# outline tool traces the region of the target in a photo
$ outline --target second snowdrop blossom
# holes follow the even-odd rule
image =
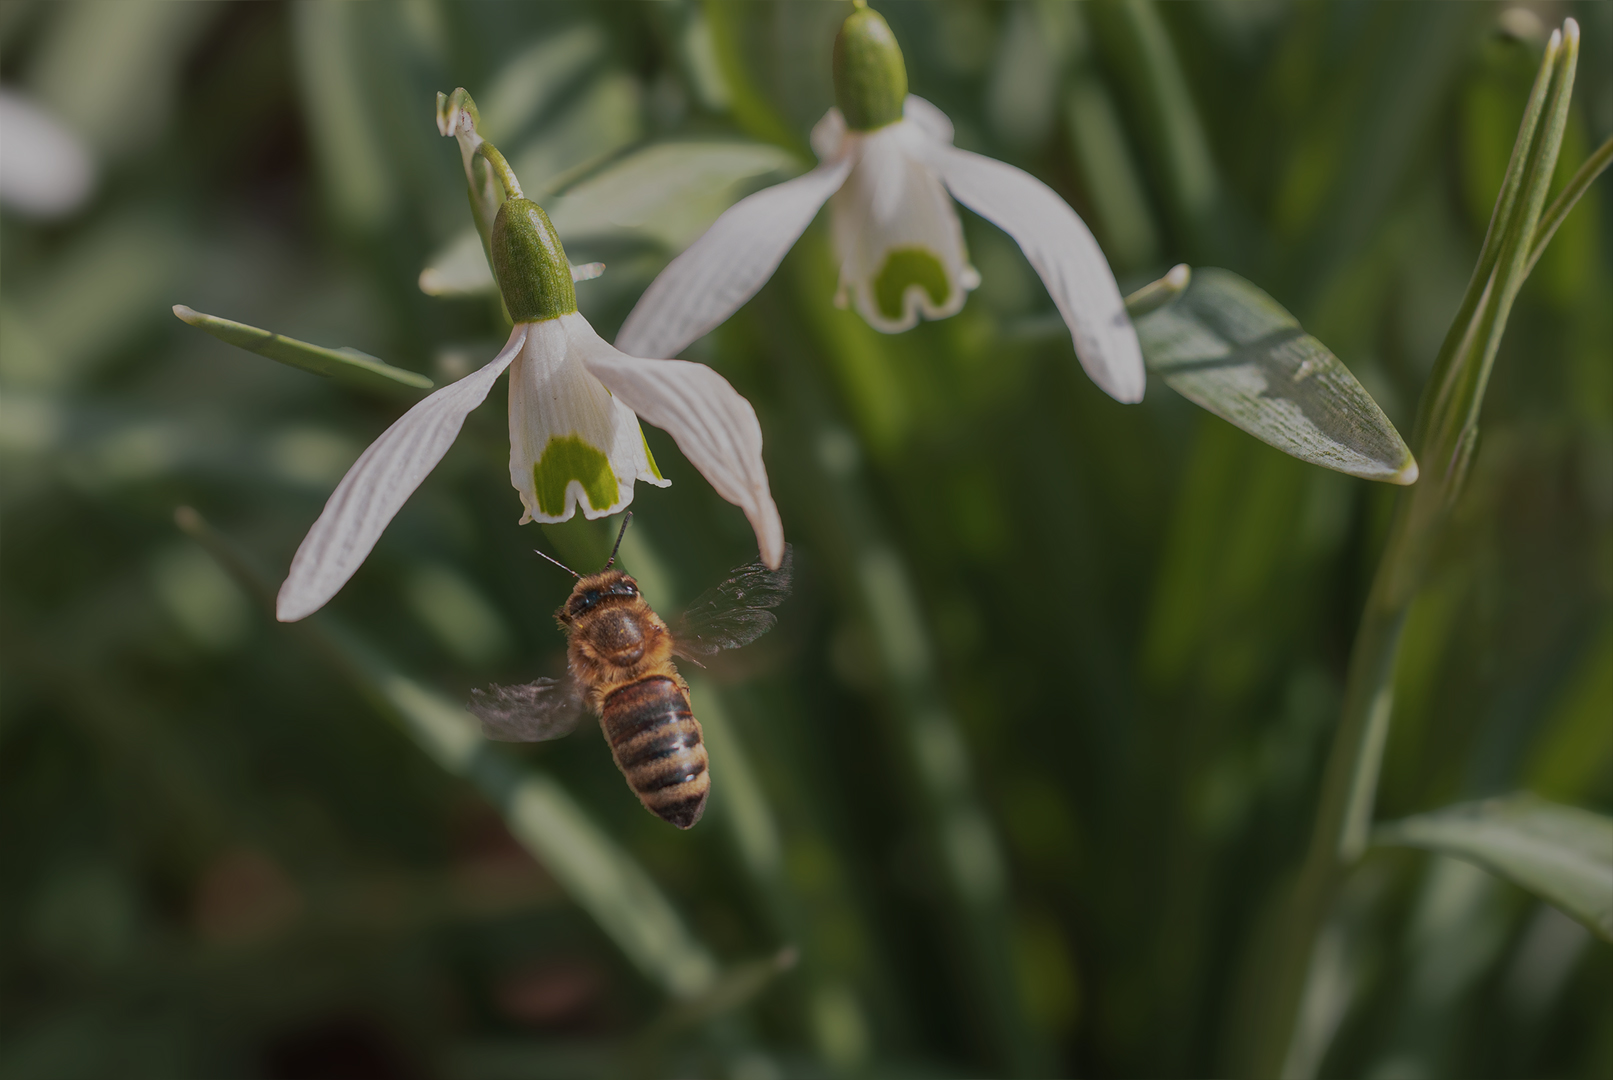
[[[538,205],[523,197],[509,166],[492,146],[477,140],[476,152],[485,156],[507,194],[492,222],[488,241],[495,275],[514,326],[504,349],[486,366],[420,401],[381,435],[347,472],[298,550],[278,597],[277,616],[282,622],[299,620],[322,607],[357,571],[392,518],[450,448],[470,411],[482,403],[499,377],[509,370],[510,478],[525,508],[521,523],[567,521],[579,506],[588,519],[613,514],[631,503],[635,480],[666,486],[639,428],[640,417],[669,432],[688,460],[723,497],[741,507],[754,527],[763,562],[776,569],[784,554],[783,526],[770,492],[762,454],[762,434],[753,408],[724,378],[705,365],[675,360],[647,360],[625,355],[601,339],[577,309],[572,270],[551,221]]]
[[[768,280],[823,205],[829,202],[831,235],[841,270],[836,302],[854,307],[871,326],[886,333],[907,330],[923,315],[934,320],[954,315],[980,279],[970,264],[954,199],[1002,229],[1016,241],[1050,293],[1072,335],[1076,356],[1092,379],[1119,402],[1140,402],[1146,383],[1141,351],[1112,270],[1090,231],[1065,201],[1039,180],[1005,163],[954,147],[952,124],[937,107],[909,93],[901,51],[883,17],[864,6],[848,17],[834,44],[836,104],[812,131],[812,146],[821,164],[803,176],[755,193],[732,207],[653,281],[625,322],[615,344],[636,356],[672,356],[731,316]]]

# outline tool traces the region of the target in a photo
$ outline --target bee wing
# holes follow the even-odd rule
[[[675,653],[693,660],[727,649],[739,648],[757,639],[776,624],[778,618],[770,611],[789,596],[792,581],[793,549],[787,544],[778,570],[771,570],[759,561],[736,568],[727,578],[695,600],[673,629]]]
[[[569,675],[561,679],[541,678],[531,683],[515,686],[492,685],[488,690],[473,689],[467,708],[481,720],[483,735],[495,741],[524,742],[546,741],[564,736],[575,729],[584,712],[583,696],[577,684]]]

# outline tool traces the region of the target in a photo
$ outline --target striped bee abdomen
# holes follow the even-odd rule
[[[671,677],[650,676],[611,692],[602,703],[602,726],[615,761],[630,786],[648,810],[677,827],[687,829],[701,818],[710,786],[707,753],[703,745],[700,725],[693,716],[686,693]]]

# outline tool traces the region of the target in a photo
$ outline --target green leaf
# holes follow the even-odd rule
[[[94,6],[64,5],[51,9],[31,51],[27,77],[37,98],[56,118],[89,143],[98,156],[111,159],[138,152],[163,130],[171,113],[191,50],[219,19],[223,10],[205,5],[123,4],[98,10]]]
[[[609,41],[598,24],[579,23],[537,41],[524,49],[500,68],[482,93],[481,121],[477,129],[485,138],[505,142],[520,135],[549,110],[559,97],[604,59]]]
[[[327,618],[324,636],[362,688],[382,701],[426,753],[450,772],[467,777],[498,807],[513,837],[545,866],[578,905],[593,917],[635,966],[675,999],[696,998],[711,991],[717,982],[718,965],[647,871],[590,816],[558,781],[538,770],[518,767],[506,754],[488,747],[463,705],[397,672],[355,636],[331,626]]]
[[[1613,161],[1613,137],[1609,137],[1594,151],[1569,180],[1560,194],[1542,214],[1535,230],[1524,274],[1530,273],[1559,227],[1594,181]]]
[[[1605,940],[1613,941],[1613,817],[1552,803],[1526,792],[1459,805],[1381,825],[1373,834],[1377,845],[1418,847],[1474,862],[1538,895],[1577,918]]]
[[[1339,359],[1268,295],[1239,276],[1218,268],[1197,269],[1181,297],[1135,320],[1147,365],[1177,392],[1261,440],[1301,460],[1360,477],[1408,485],[1417,479],[1418,467],[1403,439],[1368,393]]]
[[[481,238],[475,228],[470,228],[459,234],[435,254],[419,275],[418,284],[422,292],[434,296],[465,296],[497,293],[497,286]]]
[[[674,998],[691,1002],[694,1009],[718,1007],[753,984],[758,991],[763,983],[756,980],[720,983],[715,959],[689,928],[649,873],[593,819],[560,782],[488,744],[463,704],[404,675],[367,641],[326,615],[296,625],[296,631],[314,646],[318,655],[348,678],[378,710],[397,721],[418,747],[441,768],[474,784],[500,812],[514,838],[547,869],[582,909],[594,919],[636,967]],[[230,542],[191,507],[176,508],[176,525],[199,544],[267,613],[273,611],[274,587]]]
[[[390,365],[379,359],[349,347],[333,349],[315,345],[233,321],[197,312],[183,305],[174,305],[173,310],[176,316],[226,342],[284,364],[327,377],[336,377],[357,386],[395,390],[400,386],[424,390],[435,385],[427,376]]]
[[[392,57],[374,48],[377,22],[365,22],[371,13],[361,8],[341,5],[307,5],[292,9],[292,23],[305,125],[333,212],[341,223],[366,231],[376,230],[390,220],[399,203],[399,186],[380,134],[384,129],[376,109],[381,67]]]
[[[734,200],[740,185],[774,173],[799,167],[794,156],[774,146],[728,141],[659,143],[628,154],[566,190],[547,206],[553,221],[566,243],[585,237],[618,235],[625,232],[647,236],[672,251],[680,251],[701,234]]]

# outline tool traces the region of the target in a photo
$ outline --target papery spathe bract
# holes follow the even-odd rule
[[[653,282],[625,321],[616,343],[626,353],[644,356],[672,356],[728,318],[763,286],[824,203],[830,203],[831,234],[840,268],[837,302],[854,307],[871,326],[888,333],[909,329],[921,315],[933,319],[955,315],[980,278],[969,262],[954,199],[1005,231],[1017,242],[1047,288],[1071,333],[1078,360],[1099,386],[1122,403],[1142,400],[1146,378],[1140,348],[1112,271],[1090,231],[1065,201],[1040,181],[1013,166],[952,146],[953,125],[934,105],[911,94],[902,99],[899,119],[887,98],[906,86],[899,51],[880,16],[864,8],[847,20],[841,39],[855,29],[862,51],[837,47],[835,77],[840,107],[832,108],[811,134],[820,165],[803,176],[752,195],[731,207]],[[865,127],[847,123],[847,108]]]

